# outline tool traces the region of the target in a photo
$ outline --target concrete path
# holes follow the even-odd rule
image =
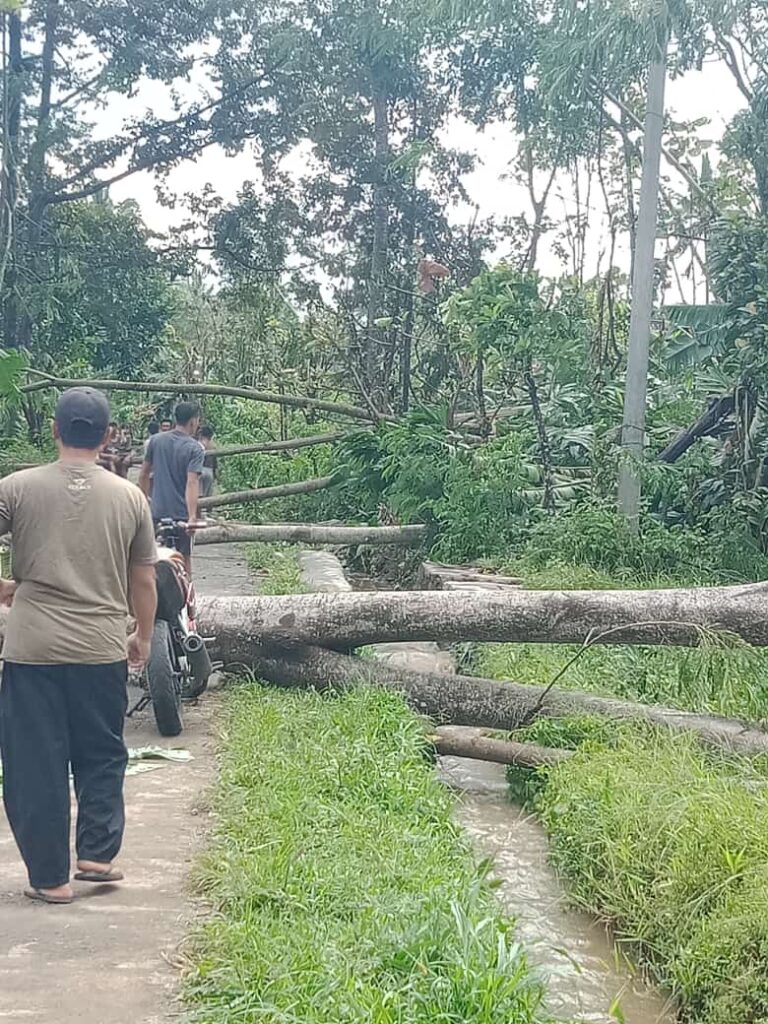
[[[181,746],[191,751],[195,759],[186,765],[161,762],[161,768],[126,779],[127,833],[120,863],[127,881],[118,887],[77,886],[77,901],[69,907],[48,907],[30,903],[21,895],[26,879],[4,815],[0,810],[0,1023],[18,1021],[30,1024],[163,1024],[178,1019],[181,1011],[175,1000],[177,974],[174,967],[193,907],[184,889],[188,869],[208,825],[205,794],[213,773],[212,713],[215,694],[185,713],[185,732],[176,740],[162,740],[155,730],[150,709],[127,723],[126,741],[129,746]],[[198,589],[208,593],[248,593],[250,588],[244,560],[235,545],[200,549]]]

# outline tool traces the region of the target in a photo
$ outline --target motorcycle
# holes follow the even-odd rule
[[[171,737],[179,735],[183,729],[182,703],[195,700],[204,693],[214,669],[204,639],[197,633],[194,585],[187,572],[183,555],[178,550],[178,542],[187,529],[186,523],[163,519],[157,526],[158,561],[156,568],[158,604],[149,659],[137,683],[146,692],[129,712],[129,717],[151,703],[159,732],[162,736]]]

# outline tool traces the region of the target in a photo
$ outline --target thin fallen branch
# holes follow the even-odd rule
[[[330,476],[311,480],[253,489],[245,491],[222,494],[200,499],[198,507],[201,511],[226,506],[269,500],[277,498],[312,493],[330,487],[335,481],[335,477]]]
[[[544,747],[539,745],[498,739],[487,736],[482,730],[458,727],[443,727],[428,737],[438,754],[530,768],[536,768],[555,765],[574,756],[574,751]]]
[[[382,527],[354,526],[326,526],[311,524],[266,524],[258,525],[227,523],[203,530],[197,535],[196,544],[200,545],[224,543],[267,543],[282,542],[294,544],[348,546],[368,545],[373,546],[389,545],[416,546],[424,540],[426,527],[421,525]]]
[[[116,380],[96,380],[53,377],[39,371],[27,370],[39,379],[20,388],[21,393],[28,393],[55,388],[86,386],[102,390],[146,393],[211,395],[243,398],[254,401],[300,409],[308,409],[368,421],[372,420],[372,412],[361,407],[300,396],[284,395],[247,388],[210,384],[199,384],[164,382],[127,382]],[[377,418],[385,420],[395,418],[382,415]]]
[[[218,458],[232,456],[265,453],[275,453],[295,450],[327,444],[335,444],[345,439],[349,435],[342,433],[329,433],[282,441],[273,441],[241,446],[235,445],[211,449],[211,454]]]

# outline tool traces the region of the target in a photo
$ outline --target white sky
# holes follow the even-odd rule
[[[515,151],[515,138],[509,128],[497,127],[480,133],[472,125],[456,122],[449,128],[448,139],[454,147],[478,152],[479,160],[476,170],[466,177],[465,183],[473,204],[478,206],[480,216],[513,217],[524,211],[530,213],[526,190],[507,178]],[[724,126],[744,104],[730,74],[722,64],[712,60],[701,72],[693,71],[668,84],[667,107],[672,116],[686,121],[707,117],[711,126],[702,129],[702,136],[717,141],[722,135]],[[228,156],[218,147],[212,147],[194,160],[185,161],[172,171],[167,180],[168,187],[178,194],[201,191],[208,182],[226,200],[234,200],[244,180],[258,180],[259,171],[248,149],[235,156]],[[155,194],[155,180],[153,174],[141,173],[113,186],[110,191],[113,201],[132,199],[138,202],[147,225],[160,233],[188,219],[187,211],[180,208],[170,210],[159,204]],[[603,233],[602,197],[593,193],[594,211],[590,222],[587,246],[591,266],[587,266],[587,276],[595,272],[600,254],[604,248]],[[101,114],[97,131],[108,133],[118,118],[146,107],[149,91],[141,92],[131,103],[117,97]],[[549,214],[556,219],[577,210],[569,178],[556,180]],[[542,246],[539,267],[544,275],[558,276],[564,268],[553,251],[550,237]],[[171,112],[161,97],[150,105],[156,114],[167,117]],[[468,220],[472,213],[468,210],[456,210],[456,218]],[[627,253],[618,253],[620,264],[627,266]],[[160,90],[154,86],[151,94],[156,98]]]

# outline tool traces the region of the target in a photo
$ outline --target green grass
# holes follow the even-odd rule
[[[477,1024],[527,1024],[544,1019],[541,987],[532,977],[511,925],[498,914],[483,866],[479,870],[453,816],[454,798],[438,783],[424,754],[423,726],[396,695],[362,690],[336,698],[263,690],[243,685],[229,694],[222,729],[221,777],[214,804],[219,822],[200,874],[201,887],[214,909],[193,940],[186,992],[195,1020],[204,1024]]]
[[[615,747],[587,747],[572,760],[548,771],[548,784],[539,798],[539,808],[551,840],[552,859],[581,906],[612,921],[620,937],[641,949],[662,982],[679,998],[683,1019],[702,1024],[757,1024],[768,1020],[768,783],[763,764],[718,760],[690,739],[664,736],[633,736],[625,731]]]
[[[296,594],[304,592],[298,560],[299,548],[289,545],[275,545],[263,543],[253,543],[246,546],[245,550],[247,565],[252,572],[260,574],[258,592],[264,595]]]

